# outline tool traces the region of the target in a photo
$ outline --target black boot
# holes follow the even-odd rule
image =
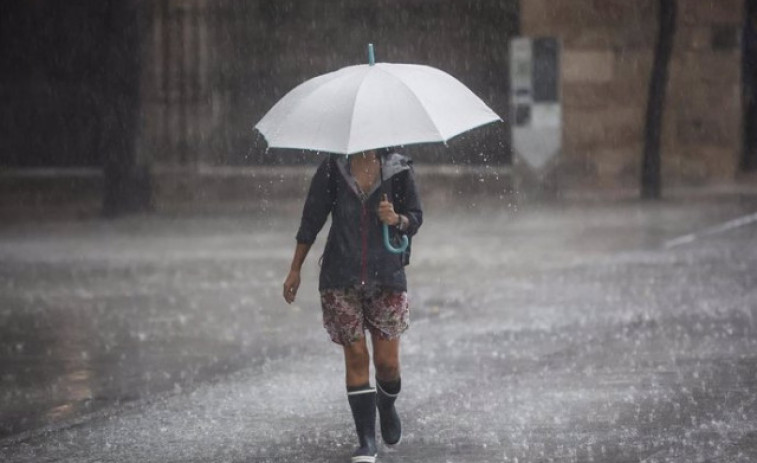
[[[363,389],[348,391],[348,400],[352,411],[360,446],[353,454],[352,459],[352,463],[375,463],[377,454],[377,450],[375,438],[376,404],[376,392],[374,388],[367,387]]]
[[[377,387],[377,406],[380,418],[380,426],[382,438],[387,445],[392,446],[400,443],[402,436],[401,422],[394,405],[395,401],[399,394],[401,386],[400,379],[393,382],[388,382],[376,381]]]

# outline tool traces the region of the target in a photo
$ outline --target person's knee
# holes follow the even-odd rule
[[[357,342],[345,347],[345,359],[348,371],[360,372],[368,369],[370,359],[368,350],[364,343]]]
[[[388,355],[377,355],[374,359],[374,364],[376,371],[377,377],[383,380],[389,381],[398,378],[400,375],[400,368],[398,356]]]

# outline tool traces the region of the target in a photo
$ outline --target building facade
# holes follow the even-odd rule
[[[517,32],[517,0],[451,2],[422,0],[346,0],[336,5],[321,1],[227,0],[160,0],[144,4],[151,24],[143,40],[142,114],[140,150],[156,166],[172,167],[289,164],[304,161],[302,153],[265,152],[265,142],[251,130],[254,125],[276,101],[289,90],[308,78],[346,66],[365,63],[367,43],[374,43],[378,61],[420,63],[438,67],[457,77],[485,99],[500,114],[507,114],[508,63],[507,43]],[[510,163],[510,151],[506,148],[508,133],[504,126],[463,141],[457,149],[440,154],[438,150],[420,150],[419,157],[430,162],[446,162],[449,156],[460,162],[479,162],[478,155],[486,150],[486,158],[500,164]]]
[[[521,0],[520,13],[521,34],[528,36],[558,36],[562,44],[563,149],[555,166],[558,181],[565,185],[595,187],[638,187],[644,140],[645,113],[657,31],[659,0],[573,0],[569,1]],[[664,110],[661,144],[663,185],[695,185],[733,181],[741,173],[744,151],[741,63],[743,54],[740,39],[744,25],[744,0],[677,0],[678,12]]]
[[[451,73],[484,99],[506,121],[455,138],[448,145],[408,147],[419,166],[445,164],[506,167],[518,160],[510,147],[510,40],[516,36],[557,38],[560,44],[561,150],[548,168],[559,189],[638,188],[644,143],[645,113],[657,31],[659,0],[343,0],[337,4],[315,0],[137,0],[67,3],[44,0],[16,3],[0,20],[2,123],[0,142],[0,185],[6,203],[19,208],[31,201],[17,195],[29,181],[14,170],[60,168],[73,170],[75,180],[57,177],[55,189],[47,188],[47,177],[35,177],[32,202],[65,201],[64,191],[84,191],[95,198],[113,182],[102,171],[134,170],[121,179],[128,190],[131,175],[136,172],[136,189],[148,188],[157,204],[169,197],[184,202],[210,197],[219,200],[247,198],[287,183],[278,166],[315,162],[309,153],[270,150],[253,130],[254,123],[289,90],[308,78],[349,65],[366,62],[366,43],[375,43],[378,61],[429,64]],[[757,167],[757,84],[743,85],[756,62],[757,19],[747,20],[747,10],[757,11],[754,0],[677,0],[678,12],[664,111],[661,153],[663,186],[726,183],[755,177],[743,175]],[[136,127],[118,114],[133,113],[136,106]],[[307,179],[297,172],[295,180],[298,189]],[[124,127],[135,137],[118,137]]]

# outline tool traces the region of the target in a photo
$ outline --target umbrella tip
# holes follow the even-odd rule
[[[374,47],[372,43],[368,43],[368,57],[369,65],[372,66],[376,63],[375,62]]]

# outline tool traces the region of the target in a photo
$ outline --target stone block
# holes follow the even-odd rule
[[[690,51],[700,51],[709,50],[712,39],[712,28],[705,25],[681,25],[676,32],[676,36],[674,40],[674,54]]]
[[[678,0],[679,23],[688,25],[697,24],[722,24],[726,23],[739,24],[743,22],[744,4],[744,0]]]
[[[720,180],[733,180],[737,172],[738,164],[736,151],[731,149],[695,145],[682,147],[678,156],[671,156],[671,160],[665,164],[666,174],[677,179],[684,184],[696,184]]]
[[[613,79],[614,54],[609,51],[582,51],[565,50],[561,59],[563,82],[607,82]]]
[[[656,32],[652,23],[647,22],[638,24],[623,24],[613,25],[603,24],[595,26],[577,27],[563,32],[563,38],[566,48],[576,49],[615,50],[644,49],[651,49],[655,44]]]
[[[711,40],[710,44],[713,51],[727,52],[738,51],[740,45],[742,26],[735,24],[728,24],[726,25],[713,25],[711,28]]]
[[[596,166],[598,182],[600,187],[627,187],[638,183],[642,154],[642,145],[631,146],[613,149],[605,149],[596,151],[592,153],[592,158]]]
[[[614,68],[613,74],[615,79],[625,81],[627,86],[632,86],[637,83],[641,88],[647,88],[652,66],[653,54],[652,50],[634,50],[620,52],[615,55]]]
[[[564,148],[572,150],[594,150],[600,148],[616,148],[636,144],[642,139],[642,133],[644,112],[643,108],[621,108],[613,107],[600,110],[570,110],[566,107],[564,121]]]
[[[610,50],[616,42],[615,34],[617,34],[617,29],[606,25],[602,26],[588,27],[579,27],[566,31],[563,35],[563,46],[567,49],[576,50],[581,49],[606,50]]]
[[[702,152],[701,157],[707,168],[708,179],[713,180],[733,180],[737,174],[739,165],[738,150],[715,147],[701,147]]]
[[[618,94],[625,97],[618,101],[628,107],[639,108],[643,111],[646,107],[648,98],[649,84],[649,76],[632,79],[617,80],[614,84],[619,88]]]
[[[520,0],[519,5],[519,10],[521,34],[525,36],[530,36],[541,31],[543,28],[548,27],[545,23],[544,19],[548,11],[548,6],[550,2],[547,0]]]
[[[740,87],[739,83],[715,84],[704,82],[685,83],[678,80],[672,80],[669,85],[668,102],[670,108],[682,117],[698,117],[708,114],[716,115],[721,118],[740,120],[741,116],[741,106]]]
[[[524,34],[529,34],[536,30],[543,28],[556,31],[564,31],[579,25],[586,25],[591,20],[592,14],[592,0],[576,0],[569,2],[556,2],[552,0],[521,0],[520,5],[521,29]]]
[[[564,107],[568,108],[591,109],[610,107],[616,101],[613,86],[611,82],[590,83],[579,82],[577,83],[564,83],[562,89],[562,100]]]
[[[646,96],[646,83],[638,80],[626,79],[621,81],[616,80],[611,82],[589,83],[565,83],[562,88],[562,100],[565,108],[586,109],[595,109],[625,107],[644,107],[647,98],[640,98],[640,94]]]
[[[633,1],[621,0],[592,0],[592,10],[595,17],[593,20],[614,25],[621,25],[625,27],[634,24],[643,24],[651,22],[655,17],[656,13],[655,0],[637,0]]]
[[[671,74],[675,76],[688,84],[693,81],[701,81],[727,84],[740,81],[741,71],[741,58],[740,53],[732,52],[689,52],[678,55],[672,59],[671,66]]]
[[[646,20],[637,24],[625,24],[614,26],[615,32],[614,36],[615,40],[614,46],[617,50],[653,49],[656,43],[657,31],[657,27],[655,21]]]
[[[651,0],[577,0],[565,1],[543,0],[521,0],[520,5],[521,31],[524,35],[540,34],[565,36],[579,29],[595,27],[620,27],[629,30],[654,21],[655,15],[655,2]]]
[[[654,19],[656,10],[654,0],[573,0],[569,1],[559,0],[522,0],[521,5],[521,12],[522,24],[527,27],[536,23],[547,24],[554,28],[598,26],[610,24],[617,25],[641,24]]]
[[[565,153],[559,160],[555,168],[555,174],[557,183],[563,188],[571,189],[579,187],[582,188],[593,188],[597,186],[598,180],[598,176],[596,163],[591,159],[585,156],[579,151],[574,153]]]
[[[721,115],[710,111],[704,114],[698,115],[679,115],[676,122],[676,131],[677,141],[684,145],[698,145],[724,147],[729,147],[738,146],[740,135],[739,122],[737,118],[732,115]]]
[[[670,186],[670,181],[674,182],[678,180],[678,176],[680,171],[681,159],[675,152],[665,151],[665,155],[661,157],[661,174],[663,181],[663,185]]]

